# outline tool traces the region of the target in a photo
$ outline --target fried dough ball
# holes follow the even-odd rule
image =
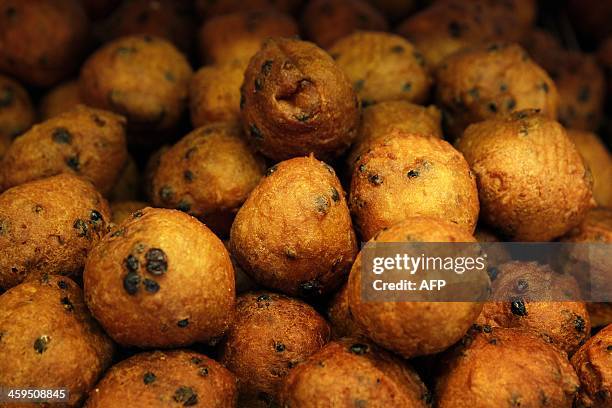
[[[35,280],[31,280],[15,287],[0,296],[0,382],[4,386],[19,389],[30,388],[64,388],[69,390],[69,398],[66,404],[58,404],[58,406],[77,407],[111,363],[113,351],[113,343],[103,332],[89,313],[83,300],[82,291],[75,282],[65,277],[47,275]]]
[[[106,42],[120,37],[132,35],[146,35],[157,36],[168,40],[185,53],[189,53],[192,48],[192,40],[195,30],[195,23],[189,11],[182,2],[178,2],[174,0],[131,0],[122,3],[103,24],[101,30],[101,37]]]
[[[348,338],[330,342],[325,346],[291,371],[284,382],[280,395],[281,405],[287,407],[313,408],[324,407],[346,408],[363,407],[405,407],[424,408],[429,406],[431,396],[417,374],[402,360],[370,343],[360,340]]]
[[[78,65],[88,43],[89,31],[89,21],[78,0],[41,0],[35,1],[1,0],[0,5],[0,42],[0,71],[7,73],[29,84],[37,86],[50,86],[71,74]]]
[[[246,71],[241,91],[241,115],[246,134],[263,154],[275,160],[282,160],[311,153],[322,159],[340,154],[350,146],[356,134],[359,121],[358,99],[348,78],[328,54],[311,43],[292,39],[270,39],[251,60]]]
[[[350,198],[350,207],[360,234],[364,240],[369,240],[379,231],[408,217],[420,215],[438,217],[458,225],[471,235],[475,228],[479,213],[478,194],[475,179],[462,155],[449,144],[439,138],[393,132],[383,141],[376,144],[356,161],[351,181]]]
[[[363,31],[354,33],[342,38],[328,50],[339,66],[347,75],[352,82],[357,94],[364,105],[369,105],[388,100],[404,100],[416,103],[422,103],[428,98],[431,79],[425,67],[424,59],[411,43],[399,36],[388,33]]]
[[[461,151],[475,173],[478,185],[482,219],[507,237],[519,241],[547,241],[562,235],[580,223],[593,204],[590,175],[577,150],[560,124],[533,111],[526,110],[504,117],[495,118],[471,125],[457,142],[456,147]]]
[[[361,299],[361,253],[352,267],[348,283],[348,298],[350,311],[357,324],[376,343],[407,358],[440,352],[459,340],[475,321],[482,309],[482,304],[475,302],[368,302]],[[411,217],[381,232],[373,241],[380,242],[406,242],[408,236],[413,242],[475,242],[474,238],[463,229],[452,223],[432,217]]]
[[[455,349],[436,385],[436,393],[437,407],[442,408],[528,407],[543,407],[570,408],[579,387],[578,379],[565,354],[533,332],[515,329],[483,327],[481,333],[473,329]]]
[[[507,299],[507,301],[486,302],[477,324],[495,327],[520,328],[531,329],[549,337],[554,344],[571,356],[590,336],[590,321],[585,302],[580,302],[580,289],[572,276],[555,272],[548,266],[540,265],[534,262],[520,262],[514,261],[499,266],[497,274],[492,284],[493,298],[497,300]]]
[[[226,14],[242,11],[252,12],[266,10],[277,10],[286,13],[293,13],[301,4],[303,0],[217,0],[213,1],[207,0],[195,0],[195,6],[199,15],[206,19],[216,16]]]
[[[29,96],[27,92],[19,83],[4,75],[0,75],[0,159],[4,152],[14,137],[18,136],[29,128],[35,122],[35,112]]]
[[[108,195],[109,201],[122,201],[137,200],[140,196],[142,185],[141,175],[137,165],[133,157],[128,154],[127,160],[121,170],[117,181]]]
[[[223,244],[209,229],[192,217],[179,211],[147,208],[136,213],[118,226],[115,232],[106,236],[94,248],[88,257],[84,272],[85,297],[89,308],[111,337],[120,344],[142,347],[174,347],[209,341],[223,334],[229,324],[235,301],[235,289],[234,274],[230,258]]]
[[[292,368],[325,345],[329,341],[330,330],[326,321],[308,304],[285,296],[267,292],[252,292],[240,296],[237,301],[236,318],[229,330],[226,341],[221,345],[220,362],[237,376],[240,395],[239,406],[266,407],[275,402],[283,380]]]
[[[82,67],[79,82],[81,96],[85,104],[119,113],[128,118],[128,124],[131,129],[143,131],[159,131],[171,129],[176,125],[187,105],[189,83],[192,73],[191,67],[185,57],[169,41],[159,38],[145,35],[139,36],[122,37],[106,44],[92,54]]]
[[[266,39],[274,37],[296,37],[299,31],[296,23],[291,16],[273,10],[265,11],[244,11],[212,17],[203,24],[199,31],[198,37],[201,59],[209,63],[224,64],[238,61],[244,69],[251,57],[257,53]]]
[[[231,251],[240,265],[257,283],[290,295],[298,295],[306,297],[319,296],[335,290],[345,278],[357,252],[357,244],[343,190],[333,168],[311,156],[292,159],[278,164],[269,169],[265,177],[253,191],[240,209],[232,226],[230,239]]]
[[[442,60],[452,54],[464,48],[474,46],[483,43],[500,40],[513,41],[521,39],[532,25],[535,14],[535,2],[531,0],[495,2],[485,0],[467,1],[448,0],[450,1],[437,1],[429,7],[411,16],[397,27],[397,32],[411,41],[418,49],[422,51],[429,66],[434,67],[439,66]]]
[[[612,325],[608,325],[585,343],[576,354],[572,357],[571,361],[581,383],[581,386],[577,400],[579,405],[583,407],[604,408],[612,405]]]
[[[355,322],[350,311],[348,301],[348,285],[345,284],[334,296],[327,310],[327,315],[332,331],[332,338],[337,339],[345,337],[361,337],[365,338],[368,336],[365,333]]]
[[[112,217],[112,222],[115,224],[120,224],[131,217],[134,213],[145,208],[149,206],[148,203],[139,201],[120,201],[111,203]]]
[[[590,210],[583,222],[577,227],[571,230],[567,235],[562,238],[562,241],[567,242],[585,243],[588,242],[612,243],[612,209],[601,207]],[[592,327],[596,327],[606,325],[612,323],[612,303],[588,303],[587,307],[590,316]],[[609,275],[609,271],[604,271],[604,278],[606,282]]]
[[[528,109],[539,109],[542,114],[551,119],[556,119],[559,98],[555,85],[546,72],[532,61],[527,54],[518,44],[491,44],[463,50],[449,57],[441,64],[436,73],[437,81],[437,92],[436,97],[444,114],[445,124],[453,137],[458,137],[469,124],[492,118],[498,115]]]
[[[20,283],[28,276],[35,276],[45,273],[51,274],[74,275],[80,272],[90,249],[107,231],[107,223],[111,218],[108,204],[90,183],[70,174],[64,174],[30,182],[9,189],[0,194],[0,287],[7,289]]]
[[[101,193],[108,193],[118,178],[121,170],[127,159],[127,153],[125,133],[125,119],[113,113],[83,106],[79,107],[34,126],[27,132],[13,142],[0,162],[0,175],[4,189],[35,180],[63,173],[69,173],[81,176],[90,181]]]
[[[59,115],[59,114],[67,112],[73,109],[82,102],[79,92],[78,80],[71,80],[57,85],[44,95],[40,101],[39,108],[41,119],[46,120]]]
[[[383,15],[365,0],[314,0],[307,3],[302,15],[302,23],[306,37],[322,48],[327,49],[340,39],[358,30],[387,31],[388,26]]]
[[[237,396],[236,377],[216,361],[202,354],[187,350],[174,350],[170,351],[156,351],[137,354],[113,366],[90,394],[85,408],[115,408],[144,406],[152,408],[159,408],[171,406],[203,406],[213,408],[224,408],[236,406]]]
[[[226,64],[206,66],[199,69],[192,78],[189,91],[191,122],[195,128],[216,122],[240,122],[240,90],[244,77],[244,65],[235,62]]]
[[[591,172],[593,180],[593,196],[596,202],[602,206],[612,207],[612,155],[597,135],[591,132],[572,129],[567,129],[567,136],[573,141],[582,157],[586,162]]]
[[[433,105],[425,107],[403,101],[385,101],[365,108],[362,112],[362,117],[357,138],[350,151],[346,162],[351,170],[360,157],[378,143],[385,140],[394,131],[405,133],[442,138],[441,119],[441,112]]]
[[[175,208],[188,213],[203,221],[220,236],[227,236],[236,213],[263,176],[265,171],[265,162],[260,156],[253,153],[242,137],[239,125],[232,123],[216,123],[194,130],[163,154],[152,178],[153,204],[158,207]]]

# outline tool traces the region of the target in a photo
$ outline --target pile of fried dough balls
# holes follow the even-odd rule
[[[571,301],[370,302],[362,297],[362,245],[366,242],[612,242],[612,155],[597,132],[605,118],[606,80],[612,85],[612,38],[604,1],[568,1],[572,24],[600,50],[591,54],[566,50],[559,39],[536,25],[536,0],[442,0],[423,2],[400,0],[0,0],[0,388],[69,390],[64,402],[23,403],[28,407],[241,407],[328,408],[427,407],[450,408],[528,407],[612,407],[612,303],[581,302],[579,283],[548,265],[514,260],[488,272],[493,290],[513,290],[517,282],[535,289],[551,284],[573,297]]]

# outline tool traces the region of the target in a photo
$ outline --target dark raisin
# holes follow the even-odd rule
[[[376,186],[381,185],[383,182],[382,178],[377,174],[371,174],[368,178],[369,182],[372,184]]]
[[[275,351],[278,352],[284,352],[286,348],[284,344],[280,342],[275,342]]]
[[[87,235],[88,233],[88,227],[86,222],[80,219],[78,219],[74,222],[73,226],[77,231],[77,233],[79,237],[83,237]]]
[[[5,15],[10,18],[12,19],[17,14],[17,10],[14,7],[10,6],[5,9]]]
[[[158,283],[153,280],[149,279],[144,279],[143,284],[145,288],[145,292],[146,291],[150,293],[155,293],[159,291],[160,287]]]
[[[266,75],[268,75],[271,71],[273,63],[273,60],[267,60],[262,64],[261,68],[261,72]]]
[[[257,297],[257,302],[265,301],[269,301],[271,300],[270,296],[266,294],[263,294]]]
[[[406,82],[402,87],[402,91],[405,92],[410,92],[412,87],[412,84],[410,82]]]
[[[448,29],[449,33],[451,36],[456,38],[461,36],[462,30],[462,29],[459,23],[455,21],[451,21],[448,25]]]
[[[104,221],[102,216],[101,213],[96,210],[92,210],[90,214],[90,219],[92,223],[96,224],[99,222],[100,222]]]
[[[192,406],[198,404],[198,397],[191,387],[181,386],[175,392],[173,398],[176,402],[181,403],[185,406]]]
[[[528,290],[529,286],[528,282],[522,279],[519,279],[517,283],[517,291],[520,293],[524,293]]]
[[[608,345],[606,349],[608,351],[612,352],[612,345]]]
[[[304,282],[299,285],[299,291],[302,296],[307,297],[320,296],[322,293],[322,288],[320,284],[317,280],[312,280],[310,281]]]
[[[511,311],[514,315],[521,316],[525,316],[528,314],[524,302],[521,298],[515,298],[511,303]]]
[[[489,325],[483,325],[482,328],[483,332],[487,333],[491,333],[492,331],[492,327]]]
[[[68,297],[62,297],[61,300],[60,300],[66,311],[71,312],[74,310],[74,307],[72,303]]]
[[[58,287],[63,290],[64,290],[68,288],[68,286],[66,282],[62,280],[61,280],[59,281],[58,282]]]
[[[47,350],[49,342],[51,341],[51,338],[47,335],[43,335],[39,337],[34,341],[33,347],[36,352],[40,354],[44,353]]]
[[[100,127],[104,127],[106,123],[103,119],[98,116],[99,115],[94,114],[93,116],[92,114],[92,118],[96,125]]]
[[[500,92],[506,92],[508,89],[508,85],[505,83],[501,83],[499,88]]]
[[[72,136],[68,130],[62,127],[54,129],[54,130],[52,134],[53,141],[60,144],[70,144],[72,140]]]
[[[123,280],[123,285],[124,289],[129,295],[133,295],[137,293],[139,284],[140,282],[140,277],[137,273],[133,272],[128,272],[125,276]]]
[[[134,272],[138,271],[139,267],[139,263],[138,259],[134,256],[130,254],[125,258],[124,263],[125,266],[129,272]]]
[[[361,164],[359,167],[359,171],[362,172],[364,172],[367,168],[365,164]]]
[[[301,122],[303,122],[308,121],[311,117],[312,116],[308,113],[302,112],[301,113],[294,115],[295,119]]]
[[[420,173],[418,170],[417,170],[412,169],[407,172],[407,177],[411,179],[419,177]]]
[[[544,93],[548,93],[549,91],[549,87],[547,83],[546,82],[542,82],[539,86],[539,90],[540,88]]]
[[[168,186],[164,186],[160,189],[159,194],[160,198],[165,202],[169,201],[172,197],[173,193],[173,190]]]
[[[328,210],[330,205],[326,197],[322,196],[319,196],[315,198],[315,208],[318,213],[322,214],[326,214]]]
[[[349,348],[349,351],[354,354],[361,355],[367,353],[369,348],[368,345],[360,343],[354,343],[356,344],[352,344]]]
[[[183,200],[181,200],[178,204],[176,208],[178,210],[184,212],[189,212],[191,208],[190,204],[187,202]]]
[[[156,376],[154,373],[150,372],[146,372],[143,376],[143,381],[145,385],[148,385],[152,383],[156,380]]]
[[[513,110],[516,106],[516,100],[512,98],[510,99],[508,99],[506,105],[508,110]]]
[[[165,79],[169,82],[175,82],[176,79],[173,73],[169,71],[166,71],[164,75]]]
[[[575,317],[574,326],[576,331],[581,333],[585,331],[586,323],[585,325],[585,321],[581,316],[577,316]]]
[[[251,137],[252,137],[257,140],[263,140],[263,135],[260,130],[256,125],[252,124],[251,124],[249,129]]]
[[[359,91],[363,90],[365,84],[365,80],[361,79],[356,81],[355,80],[354,86],[354,90],[357,92],[361,92]]]
[[[494,113],[498,111],[497,104],[494,102],[489,102],[487,106],[490,111]]]
[[[136,210],[138,211],[135,211],[132,215],[133,218],[138,219],[136,218],[141,218],[143,214],[144,213],[140,210]]]
[[[331,197],[334,202],[338,202],[340,200],[340,196],[339,193],[335,187],[331,187]]]
[[[261,78],[259,77],[257,77],[254,82],[254,87],[256,92],[259,91],[261,91],[263,88],[263,82]]]
[[[181,328],[184,328],[188,326],[189,324],[189,320],[187,319],[182,319],[177,322],[177,326]]]
[[[405,49],[404,48],[402,45],[396,45],[391,48],[391,52],[394,53],[399,54],[403,53]]]
[[[585,85],[581,87],[578,94],[578,100],[581,102],[586,102],[589,100],[590,96],[590,90],[588,85]]]
[[[479,89],[477,88],[471,88],[468,92],[468,93],[473,99],[478,100],[479,98]]]
[[[75,171],[79,171],[80,169],[80,161],[78,156],[68,156],[65,161],[68,166]]]
[[[184,178],[187,182],[192,182],[194,177],[193,173],[189,170],[185,170],[183,174]]]
[[[161,249],[157,248],[152,248],[147,251],[145,256],[146,262],[146,271],[154,275],[160,275],[164,274],[167,270],[167,258],[165,254]]]
[[[203,377],[204,377],[208,376],[209,372],[209,368],[207,367],[201,367],[198,371],[199,375]]]
[[[286,248],[284,252],[286,257],[289,259],[297,259],[297,254],[295,250],[291,248]]]

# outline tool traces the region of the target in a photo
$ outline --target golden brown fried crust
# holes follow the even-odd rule
[[[28,276],[36,276],[42,273],[69,275],[74,275],[80,272],[90,249],[107,231],[107,224],[110,220],[110,210],[107,203],[91,184],[73,175],[63,174],[14,187],[0,194],[0,287],[7,289],[20,283]]]
[[[153,204],[158,207],[175,208],[182,210],[212,225],[213,230],[221,235],[227,235],[232,221],[235,214],[253,189],[257,186],[265,171],[265,163],[262,157],[253,153],[242,137],[239,125],[232,123],[216,123],[196,129],[182,139],[160,157],[160,162],[153,176]],[[228,224],[225,228],[217,229],[223,224]],[[219,223],[223,219],[228,219],[226,223]]]
[[[221,362],[238,377],[241,402],[238,406],[269,406],[265,404],[276,401],[283,380],[292,368],[325,345],[329,341],[330,331],[327,323],[311,306],[298,300],[268,292],[252,292],[240,296],[237,301],[236,318],[229,331],[225,342],[221,347]]]
[[[560,124],[532,111],[521,111],[508,116],[491,119],[470,126],[456,144],[470,165],[477,178],[482,220],[498,230],[509,238],[518,241],[547,241],[562,235],[580,223],[594,204],[591,193],[591,177],[577,150]]]
[[[311,153],[322,159],[340,154],[349,147],[356,135],[359,119],[358,100],[347,77],[328,54],[311,43],[293,39],[270,39],[251,60],[246,71],[241,91],[241,115],[245,132],[255,147],[265,155],[275,160],[282,160]]]
[[[545,71],[532,61],[526,52],[517,44],[492,43],[461,51],[445,59],[436,72],[437,84],[436,97],[441,109],[445,112],[445,119],[451,136],[458,138],[469,124],[492,118],[498,115],[528,109],[539,109],[542,114],[551,119],[556,119],[559,97],[554,83]]]
[[[192,48],[192,42],[195,32],[195,24],[189,10],[185,10],[185,5],[175,0],[131,0],[120,5],[105,22],[101,24],[98,31],[104,42],[125,36],[134,35],[149,35],[164,38],[171,42],[185,53],[189,53]]]
[[[133,214],[132,218],[125,221],[112,233],[107,235],[92,251],[88,257],[84,272],[85,297],[89,308],[111,337],[121,344],[143,347],[173,347],[208,341],[223,334],[229,324],[235,301],[235,289],[234,274],[229,256],[222,243],[210,230],[193,218],[179,211],[148,208]]]
[[[36,114],[29,96],[25,89],[17,82],[6,76],[0,74],[0,159],[4,152],[14,137],[24,132],[34,123]],[[4,150],[2,146],[5,146]]]
[[[589,338],[591,325],[585,302],[580,301],[580,290],[572,275],[555,273],[549,266],[540,265],[534,262],[515,262],[505,263],[498,268],[498,274],[492,284],[493,296],[497,299],[509,299],[503,302],[486,302],[477,322],[478,324],[499,327],[531,329],[549,337],[554,345],[571,355]],[[530,301],[528,297],[534,298],[538,301]],[[560,301],[565,298],[570,301]]]
[[[261,285],[278,290],[289,295],[318,296],[335,290],[345,278],[357,252],[357,244],[343,190],[333,168],[311,156],[282,162],[268,170],[267,175],[253,191],[240,209],[232,226],[230,243],[232,253],[245,271]]]
[[[599,408],[609,407],[612,403],[612,325],[608,325],[585,343],[576,354],[572,357],[571,361],[580,381],[581,386],[577,401],[580,407]]]
[[[0,382],[3,386],[19,389],[43,388],[48,389],[66,388],[69,393],[68,403],[56,405],[64,407],[77,407],[111,363],[113,344],[90,315],[83,300],[82,292],[76,283],[65,277],[46,275],[38,279],[34,279],[16,286],[0,296]]]
[[[346,159],[347,167],[352,174],[355,162],[374,145],[388,137],[393,131],[442,138],[441,119],[441,112],[433,105],[425,107],[403,101],[385,101],[365,108],[362,112],[362,117],[357,137]]]
[[[189,92],[191,121],[194,128],[217,122],[240,122],[240,90],[244,77],[244,66],[239,63],[227,63],[229,64],[207,66],[200,68],[192,78]]]
[[[364,0],[314,0],[307,3],[302,15],[302,24],[306,38],[312,41],[322,48],[327,49],[340,39],[358,30],[387,31],[388,25],[383,15],[375,8]]]
[[[40,101],[39,108],[41,119],[47,120],[60,114],[70,111],[82,102],[79,92],[78,80],[72,80],[58,84],[45,94]]]
[[[288,373],[280,394],[281,405],[285,407],[315,408],[332,407],[340,408],[369,407],[405,407],[424,408],[429,406],[430,396],[425,386],[417,375],[406,362],[368,342],[358,339],[347,338],[331,342]]]
[[[368,335],[376,343],[407,358],[440,352],[461,338],[476,319],[482,308],[482,304],[473,302],[364,302],[361,297],[361,255],[358,255],[350,273],[348,285],[348,292],[349,307],[355,321]],[[381,232],[372,240],[378,242],[475,242],[474,238],[463,229],[454,224],[432,217],[411,217]]]
[[[593,182],[593,196],[595,200],[599,205],[607,207],[612,207],[612,155],[607,148],[596,134],[586,131],[567,129],[567,136],[572,140],[591,171]]]
[[[109,201],[131,201],[139,199],[143,188],[143,181],[138,167],[133,157],[128,154],[127,159],[120,171],[118,178],[108,196]]]
[[[241,64],[244,68],[252,56],[257,53],[266,39],[276,37],[294,37],[300,34],[296,23],[289,15],[273,10],[265,11],[245,11],[215,16],[205,21],[199,31],[198,38],[201,59],[209,63],[222,64],[237,62]]]
[[[389,100],[404,100],[417,103],[423,103],[428,98],[431,79],[426,69],[424,59],[411,43],[399,36],[388,33],[360,31],[349,35],[336,42],[329,50],[330,54],[352,82],[357,94],[364,105],[368,105]]]
[[[565,354],[533,332],[516,329],[494,328],[478,328],[483,331],[472,330],[453,351],[436,386],[436,399],[438,408],[464,408],[509,407],[518,406],[570,408],[579,387],[579,382]]]
[[[125,132],[125,118],[107,111],[89,108],[81,105],[67,112],[34,126],[11,145],[0,162],[0,175],[4,189],[30,181],[64,173],[75,174],[91,181],[100,192],[108,193],[116,182],[127,159],[127,152]]]
[[[348,286],[346,283],[334,296],[327,309],[327,317],[330,323],[332,334],[332,338],[337,339],[344,337],[355,337],[366,338],[367,336],[365,332],[356,324],[349,309],[348,296]]]
[[[236,378],[231,372],[215,361],[202,354],[186,350],[176,350],[172,351],[157,351],[138,354],[119,363],[111,368],[90,394],[85,408],[115,408],[143,406],[154,408],[173,406],[204,406],[212,408],[224,408],[236,406],[237,396]]]
[[[37,86],[50,86],[71,74],[78,65],[88,43],[89,33],[89,21],[79,1],[75,0],[53,0],[31,1],[1,0],[0,5],[0,24],[3,28],[0,32],[0,71],[8,73],[30,84]]]
[[[603,242],[612,243],[612,209],[603,207],[598,207],[589,211],[581,224],[568,232],[569,233],[562,238],[562,241],[571,242]]]
[[[117,225],[120,224],[131,217],[134,213],[145,208],[149,206],[148,203],[139,201],[120,201],[111,203],[112,217],[112,222]]]
[[[351,181],[350,206],[355,222],[363,240],[369,240],[379,231],[408,217],[420,215],[437,217],[456,224],[470,234],[474,231],[479,212],[478,195],[475,179],[462,155],[448,143],[438,138],[393,132],[383,141],[376,144],[355,163]]]
[[[188,87],[192,74],[191,68],[185,57],[167,40],[146,35],[119,38],[104,45],[90,56],[82,67],[79,82],[80,92],[84,102],[89,105],[123,114],[127,117],[130,128],[143,131],[150,130],[168,130],[176,125],[187,105]]]

